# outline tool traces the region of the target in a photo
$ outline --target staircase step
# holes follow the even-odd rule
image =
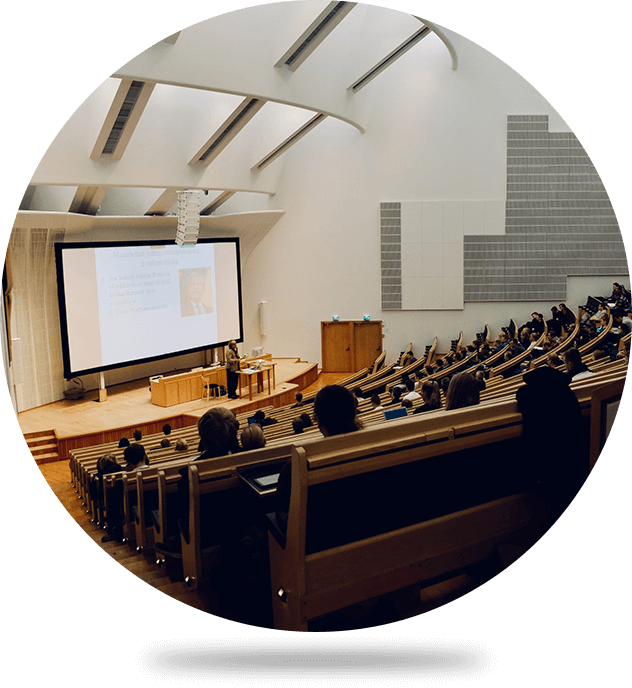
[[[53,430],[41,430],[43,431],[38,431],[23,433],[25,438],[27,442],[32,439],[34,439],[48,436],[53,437],[55,436]]]
[[[29,445],[30,450],[33,455],[45,454],[53,452],[57,453],[57,443],[50,443],[52,444]]]
[[[27,440],[27,445],[31,448],[37,447],[45,445],[57,446],[57,441],[54,435],[45,435],[40,437]]]
[[[36,463],[39,464],[54,462],[61,460],[60,455],[56,452],[52,453],[47,454],[34,456]]]

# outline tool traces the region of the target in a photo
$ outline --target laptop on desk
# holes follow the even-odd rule
[[[389,420],[397,418],[406,417],[408,414],[406,407],[398,407],[394,409],[386,409],[383,411],[385,420]]]

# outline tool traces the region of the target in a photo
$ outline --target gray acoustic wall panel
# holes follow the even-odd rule
[[[401,203],[397,202],[380,203],[381,253],[381,283],[382,309],[393,309],[398,310],[402,308],[402,272],[401,268],[402,262],[401,237]]]
[[[566,276],[570,274],[587,275],[628,274],[628,269],[623,242],[615,215],[604,187],[588,156],[573,133],[549,133],[548,115],[515,115],[507,117],[507,179],[505,236],[464,236],[464,302],[540,300],[564,301],[566,297]]]
[[[567,275],[606,276],[629,274],[622,237],[605,189],[587,154],[573,134],[549,132],[548,115],[514,115],[507,118],[507,181],[506,198],[502,200],[425,200],[381,203],[381,262],[382,308],[398,310],[433,310],[462,309],[467,302],[514,301],[566,301]]]

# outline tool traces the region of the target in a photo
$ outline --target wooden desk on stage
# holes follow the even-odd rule
[[[249,400],[252,401],[252,380],[255,375],[257,379],[257,391],[260,392],[264,391],[265,378],[267,375],[268,389],[268,394],[271,394],[271,390],[276,388],[275,377],[275,363],[266,362],[259,370],[248,370],[250,369],[239,370],[239,395],[241,398],[242,392],[242,383],[246,377],[248,380]],[[272,388],[271,383],[270,374],[272,371]]]
[[[151,379],[151,403],[163,407],[167,407],[203,398],[204,392],[204,384],[214,384],[226,386],[226,369],[222,366],[203,369],[170,376]]]

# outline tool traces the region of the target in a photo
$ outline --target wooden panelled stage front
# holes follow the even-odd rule
[[[309,363],[296,358],[273,358],[276,368],[276,388],[268,395],[266,386],[263,392],[253,393],[253,400],[249,401],[246,390],[242,399],[230,400],[225,395],[207,400],[199,399],[166,408],[152,404],[148,379],[143,379],[107,388],[107,401],[98,402],[98,390],[88,391],[84,398],[75,401],[63,400],[19,413],[18,421],[25,437],[49,431],[56,437],[58,460],[68,459],[68,450],[117,440],[124,435],[130,438],[135,429],[140,429],[144,435],[161,432],[164,424],[169,423],[174,429],[195,424],[200,416],[214,404],[232,409],[235,413],[254,412],[257,408],[278,407],[294,402],[295,392],[306,388],[315,383],[318,377],[318,367],[316,363]]]

